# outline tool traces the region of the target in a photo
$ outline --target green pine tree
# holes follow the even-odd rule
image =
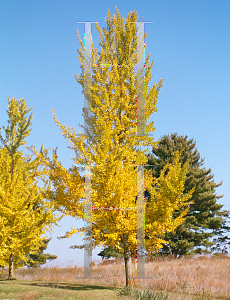
[[[211,248],[212,252],[217,251],[214,253],[217,253],[228,254],[228,250],[227,246],[230,246],[230,239],[228,235],[230,228],[228,225],[230,221],[230,212],[226,210],[222,215],[223,220],[222,225],[221,227],[216,229],[213,231],[214,235],[214,240],[213,238],[214,243],[215,243],[213,247]]]
[[[118,251],[118,250],[111,247],[105,247],[101,252],[97,254],[99,256],[103,258],[104,259],[108,259],[112,257],[113,258],[122,258],[123,256],[123,254]]]
[[[151,167],[153,176],[158,179],[160,172],[167,163],[172,162],[173,154],[177,151],[182,151],[181,159],[182,165],[189,160],[190,166],[185,185],[185,194],[195,186],[196,187],[192,197],[193,203],[191,205],[185,221],[176,229],[174,233],[167,233],[164,237],[170,244],[164,244],[164,247],[160,250],[159,254],[172,254],[176,256],[181,256],[196,253],[210,253],[215,250],[220,252],[222,245],[226,250],[226,245],[229,241],[229,238],[223,234],[230,229],[227,224],[227,220],[229,217],[229,212],[221,209],[223,206],[216,201],[224,196],[217,196],[215,189],[223,183],[216,184],[213,179],[214,175],[211,173],[211,169],[207,170],[204,166],[204,162],[196,148],[195,141],[187,136],[182,136],[175,133],[169,135],[164,135],[160,140],[158,146],[154,146],[152,150],[152,154],[148,154],[148,163]],[[175,218],[179,213],[179,211],[174,213]],[[214,237],[213,241],[210,239]],[[146,196],[148,200],[147,192]]]
[[[57,259],[57,257],[56,255],[52,255],[48,253],[44,253],[44,250],[46,250],[48,246],[49,241],[50,243],[51,238],[44,238],[43,243],[45,244],[42,246],[40,246],[38,251],[36,252],[38,253],[29,254],[29,259],[28,266],[33,268],[38,267],[39,267],[44,264],[48,261],[52,260]]]

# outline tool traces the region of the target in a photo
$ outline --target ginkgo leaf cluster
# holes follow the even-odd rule
[[[82,91],[88,100],[89,108],[83,108],[83,114],[87,127],[85,128],[86,134],[81,134],[77,136],[74,128],[60,123],[53,112],[55,122],[63,135],[70,142],[70,147],[75,153],[73,160],[75,164],[74,168],[67,170],[58,162],[56,153],[54,153],[50,171],[55,184],[55,197],[65,211],[74,216],[79,217],[84,216],[87,221],[92,223],[92,246],[107,245],[123,250],[119,245],[119,241],[125,242],[127,249],[136,249],[137,215],[137,165],[143,165],[147,164],[146,148],[155,145],[153,138],[147,135],[155,129],[150,117],[155,111],[159,92],[163,79],[150,87],[152,62],[150,64],[150,54],[146,58],[144,66],[141,71],[144,78],[144,101],[145,135],[138,135],[137,124],[137,74],[135,67],[144,50],[140,54],[137,50],[137,44],[144,45],[142,40],[138,39],[137,16],[136,12],[129,12],[127,19],[121,18],[120,13],[116,9],[116,14],[112,18],[109,10],[106,20],[107,26],[102,29],[96,24],[99,35],[100,52],[91,42],[92,48],[91,55],[87,57],[86,48],[78,35],[81,47],[78,51],[78,56],[82,73],[76,76],[76,80],[82,87]],[[144,206],[145,216],[146,248],[150,253],[158,250],[164,240],[157,237],[160,233],[173,231],[182,222],[188,206],[192,191],[183,196],[184,183],[187,165],[181,167],[178,154],[175,158],[174,162],[165,169],[158,180],[154,179],[147,170],[144,176],[145,188],[150,194],[150,202]],[[91,174],[91,196],[92,202],[91,219],[84,215],[84,187],[84,180],[80,173],[80,165],[89,166]],[[92,72],[91,93],[90,98],[85,83],[86,74]],[[63,236],[68,237],[75,233],[85,233],[88,229],[83,227],[78,229],[73,228]],[[173,212],[184,207],[184,211],[177,219],[173,220]],[[62,176],[55,180],[57,174]],[[91,72],[88,67],[92,66]],[[74,248],[81,248],[81,245]]]
[[[56,223],[57,217],[53,214],[54,210],[51,204],[45,201],[45,195],[49,186],[38,187],[38,178],[41,178],[42,173],[39,171],[37,166],[32,170],[28,168],[27,160],[23,157],[21,152],[15,154],[14,167],[14,175],[11,174],[12,160],[6,148],[0,148],[0,167],[1,171],[0,178],[0,259],[6,266],[8,263],[8,259],[10,253],[14,253],[15,261],[15,267],[20,260],[26,263],[29,259],[28,254],[37,250],[42,243],[41,237],[47,230],[51,230],[52,223]],[[34,163],[39,164],[38,160]]]
[[[0,247],[0,265],[9,265],[9,277],[13,276],[13,268],[21,266],[29,261],[29,254],[35,253],[43,243],[44,235],[47,230],[51,231],[52,226],[60,219],[55,213],[55,205],[46,199],[51,189],[50,179],[48,177],[49,173],[46,164],[48,150],[41,147],[40,152],[36,151],[34,147],[28,148],[28,150],[33,150],[34,154],[27,155],[23,155],[23,151],[18,150],[20,147],[26,144],[25,138],[30,134],[32,122],[32,112],[28,117],[28,113],[33,109],[29,109],[25,99],[8,98],[8,126],[2,128],[5,133],[5,139],[0,132],[0,140],[2,145],[0,148]]]

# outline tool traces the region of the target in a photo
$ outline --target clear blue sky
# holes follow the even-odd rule
[[[220,201],[228,210],[230,202],[230,155],[230,82],[230,1],[196,0],[128,1],[55,0],[57,1],[1,0],[0,7],[0,126],[6,125],[7,96],[26,99],[29,107],[33,107],[33,129],[31,135],[27,140],[27,145],[35,145],[38,149],[42,144],[47,148],[58,148],[58,156],[66,168],[72,165],[71,157],[75,154],[67,148],[68,144],[53,121],[51,107],[55,112],[59,121],[78,128],[78,123],[83,123],[82,112],[84,98],[80,87],[75,80],[74,73],[78,74],[80,70],[76,51],[79,47],[76,32],[77,27],[83,40],[84,34],[84,25],[74,23],[78,21],[101,21],[100,27],[104,26],[108,7],[113,15],[116,4],[122,16],[126,17],[129,10],[137,10],[139,18],[143,17],[143,21],[154,21],[144,26],[148,34],[146,41],[146,53],[150,53],[154,63],[152,71],[154,82],[158,82],[161,77],[165,80],[158,99],[158,111],[152,117],[156,128],[155,135],[156,141],[163,134],[174,132],[196,139],[197,148],[204,160],[206,168],[211,168],[217,183],[223,180],[223,185],[217,189],[217,194],[225,194]],[[57,263],[64,265],[71,261],[83,265],[83,250],[68,250],[69,245],[81,243],[81,237],[75,236],[68,240],[59,241],[56,237],[61,235],[73,225],[82,227],[84,223],[67,217],[60,223],[61,227],[55,227],[48,249],[49,253],[58,255]],[[97,30],[93,28],[92,36],[95,43],[97,42]],[[96,258],[99,249],[93,252],[93,257]]]

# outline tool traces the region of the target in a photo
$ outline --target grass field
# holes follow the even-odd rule
[[[125,285],[124,263],[118,262],[112,265],[97,265],[93,267],[93,276],[99,276],[103,279],[85,279],[81,280],[76,278],[83,276],[84,269],[76,266],[65,268],[60,268],[56,267],[50,268],[23,269],[15,271],[15,275],[18,280],[7,281],[7,270],[2,271],[0,283],[0,299],[19,299],[23,300],[42,299],[83,299],[87,300],[108,299],[124,299],[154,299],[159,300],[163,299],[182,300],[186,299],[193,300],[203,299],[204,300],[217,299],[230,300],[230,258],[226,257],[214,258],[210,258],[205,257],[191,260],[187,259],[155,260],[145,264],[146,276],[153,276],[155,279],[135,280],[136,289],[148,289],[159,292],[161,291],[164,296],[152,298],[137,297],[125,295],[119,295]],[[135,267],[133,263],[133,272]]]
[[[25,281],[19,280],[15,281],[1,280],[0,283],[0,299],[17,299],[24,300],[45,299],[49,299],[78,300],[82,299],[89,300],[104,300],[129,299],[131,298],[118,296],[119,288],[113,287],[108,287],[92,285],[83,284],[54,282],[29,281]]]

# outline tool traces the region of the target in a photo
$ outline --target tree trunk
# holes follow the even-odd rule
[[[129,286],[129,282],[128,275],[129,271],[128,273],[128,260],[127,253],[124,257],[125,263],[125,268],[126,282],[126,286]]]
[[[131,252],[128,248],[127,243],[128,234],[124,234],[123,237],[124,254],[125,266],[126,282],[126,287],[131,286],[130,284],[130,280],[129,277],[131,277]]]
[[[9,279],[13,279],[14,277],[14,260],[13,253],[11,253],[9,259]]]

